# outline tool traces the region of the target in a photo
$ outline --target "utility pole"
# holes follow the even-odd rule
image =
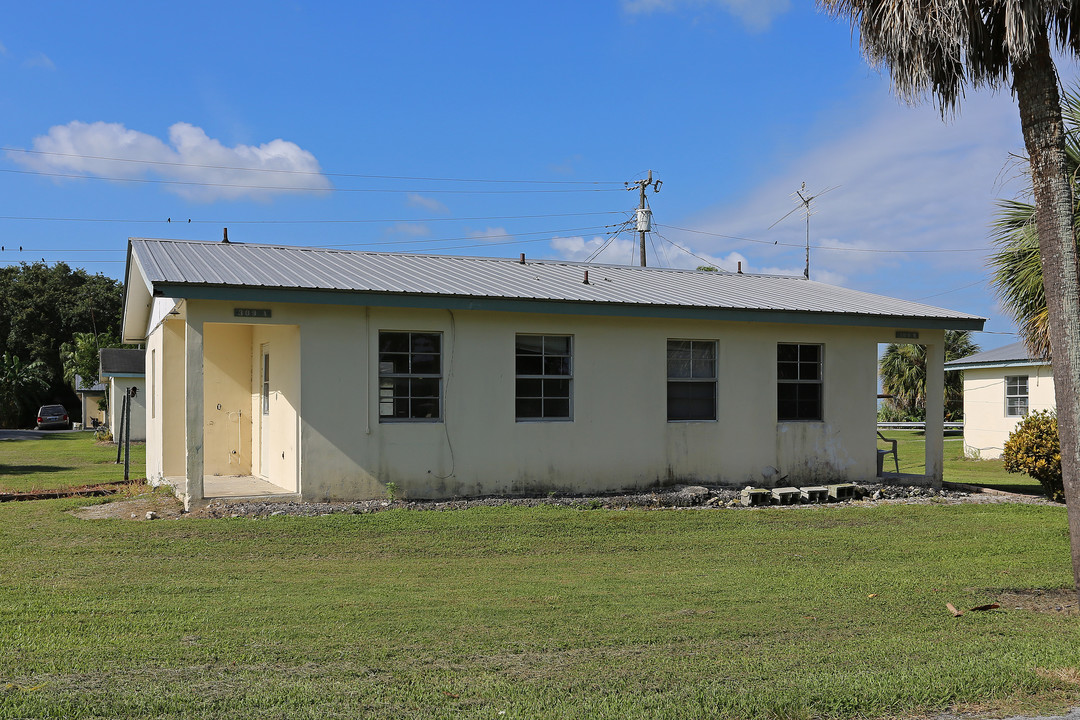
[[[647,264],[646,257],[646,233],[651,231],[651,210],[647,209],[646,196],[646,189],[652,185],[655,192],[659,192],[663,181],[657,180],[654,183],[652,170],[649,170],[646,179],[636,181],[633,185],[626,183],[626,189],[631,190],[635,189],[639,190],[639,205],[637,209],[637,229],[640,239],[640,266],[644,268]]]

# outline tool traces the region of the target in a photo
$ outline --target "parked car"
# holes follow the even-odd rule
[[[62,405],[47,405],[42,407],[38,410],[37,417],[37,429],[72,429],[72,424],[68,412]]]

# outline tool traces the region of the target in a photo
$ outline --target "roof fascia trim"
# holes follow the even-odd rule
[[[451,296],[243,287],[200,286],[184,284],[158,283],[155,287],[155,294],[184,299],[343,305],[431,309],[477,310],[509,312],[537,312],[572,315],[715,320],[846,326],[965,330],[982,330],[985,320],[981,318],[943,318],[904,316],[877,316],[834,313],[756,310],[748,309],[576,302],[504,298],[486,298]]]
[[[1048,361],[1019,360],[1017,361],[1008,361],[986,362],[962,364],[961,363],[944,365],[946,370],[958,370],[981,369],[1019,367],[1028,367],[1049,366],[1052,364]]]
[[[135,330],[129,331],[129,324],[133,319],[129,314],[133,309],[129,304],[133,292],[137,292],[149,299],[151,308],[153,303],[154,287],[146,274],[133,250],[133,243],[129,237],[126,260],[125,275],[125,284],[123,298],[121,321],[121,333],[123,342],[141,343],[145,341],[150,308],[146,309],[145,318],[134,318],[142,320],[140,329],[143,334],[137,337],[133,334]],[[141,288],[144,292],[139,292],[139,287],[134,284],[134,275],[136,271],[142,284]]]

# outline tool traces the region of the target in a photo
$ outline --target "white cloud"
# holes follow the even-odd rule
[[[410,236],[411,237],[423,237],[431,235],[430,227],[420,223],[396,223],[385,230],[386,234]]]
[[[551,172],[565,176],[571,176],[575,174],[577,165],[580,164],[583,158],[579,153],[565,158],[562,162],[550,164],[548,168]]]
[[[26,68],[38,68],[48,70],[55,70],[56,67],[54,62],[46,54],[39,52],[24,60],[23,65]],[[3,53],[6,54],[6,48]]]
[[[790,6],[790,0],[622,0],[623,10],[630,14],[650,14],[656,12],[688,12],[696,14],[700,12],[716,9],[722,9],[740,19],[749,29],[757,31],[767,29],[773,19],[786,12]]]
[[[508,232],[505,227],[490,227],[480,230],[471,230],[467,231],[467,235],[471,238],[495,241],[504,241],[511,237],[511,233]]]
[[[448,207],[437,199],[431,198],[414,193],[407,194],[407,204],[412,207],[416,207],[428,210],[434,212],[448,212]]]
[[[806,227],[803,215],[797,211],[769,231],[768,227],[796,205],[790,196],[805,181],[810,194],[839,186],[816,200],[810,222],[811,246],[846,248],[842,251],[815,248],[811,252],[811,279],[855,285],[886,294],[911,297],[910,287],[930,271],[973,274],[983,272],[988,227],[997,197],[1015,195],[1023,184],[1009,183],[1008,153],[1022,149],[1017,111],[1009,96],[969,95],[962,116],[946,125],[933,107],[907,108],[888,98],[856,113],[857,124],[841,118],[831,136],[780,164],[762,181],[727,202],[699,213],[694,217],[671,224],[756,240],[751,242],[683,233],[662,227],[663,218],[654,217],[664,233],[701,254],[736,248],[747,255],[755,267],[802,271]],[[935,253],[919,251],[978,248],[976,252]]]
[[[75,173],[89,176],[137,179],[151,177],[193,185],[164,185],[167,189],[189,199],[201,201],[247,198],[265,199],[282,193],[326,190],[331,186],[314,155],[291,142],[278,139],[257,146],[245,145],[227,146],[208,136],[201,128],[182,122],[170,126],[168,143],[152,135],[129,129],[118,123],[72,121],[66,125],[53,126],[47,134],[34,138],[32,149],[45,154],[9,153],[9,158],[29,168],[45,172]],[[130,162],[100,158],[121,158]]]
[[[551,240],[551,246],[561,259],[576,261],[584,261],[603,246],[607,239],[598,235],[587,241],[581,236],[573,237],[559,237]],[[636,263],[638,242],[627,239],[616,238],[607,245],[592,261],[599,263],[616,264],[625,264]]]
[[[1,42],[0,43],[0,55],[5,56],[6,56],[10,53],[9,52],[6,46]]]

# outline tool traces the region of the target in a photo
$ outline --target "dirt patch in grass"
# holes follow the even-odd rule
[[[1067,615],[1078,615],[1077,598],[1076,590],[1070,588],[1052,590],[1032,589],[1025,589],[1009,590],[1000,595],[997,601],[1004,610],[1027,610],[1037,612],[1062,614]]]
[[[163,493],[146,493],[127,499],[114,501],[78,508],[70,513],[78,518],[89,520],[112,519],[138,520],[147,521],[147,512],[154,512],[158,518],[172,519],[181,517],[183,507],[179,500],[171,495]]]

